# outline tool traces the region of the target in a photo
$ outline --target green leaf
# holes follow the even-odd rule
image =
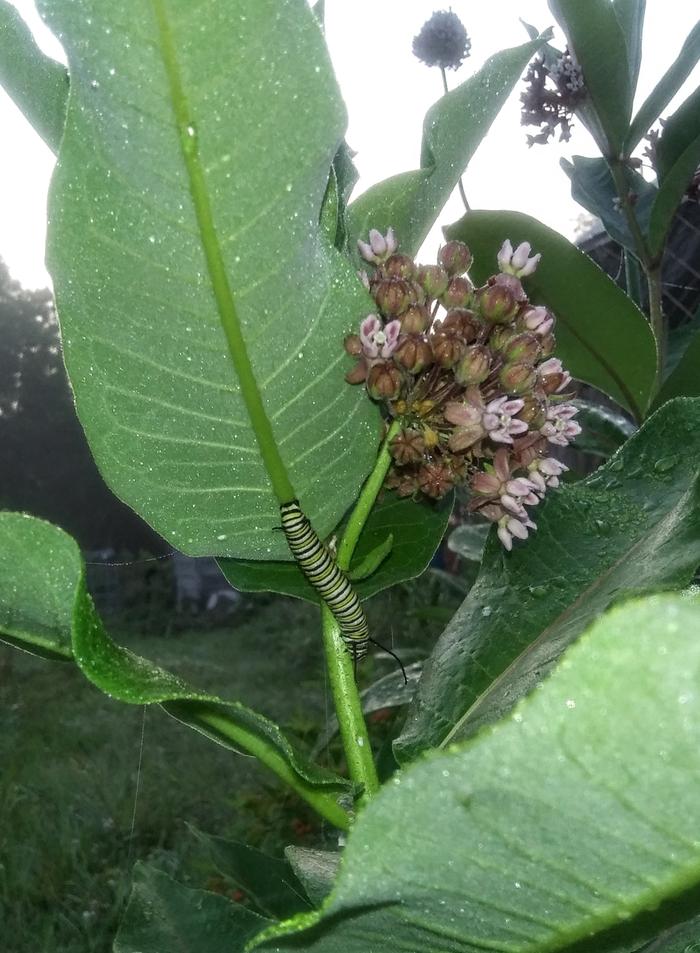
[[[410,255],[416,254],[471,159],[531,58],[544,41],[543,37],[532,42],[500,52],[489,58],[478,72],[437,101],[427,113],[424,122],[420,169],[396,175],[371,187],[351,204],[348,210],[349,246],[356,253],[356,240],[367,236],[370,228],[376,228],[383,232],[393,226],[402,251]]]
[[[606,136],[607,145],[599,143],[604,154],[616,156],[620,153],[630,120],[634,90],[631,81],[634,66],[629,61],[627,41],[610,0],[588,0],[584,5],[578,0],[549,0],[549,6],[567,36],[569,47],[575,54],[582,70],[587,90]]]
[[[611,238],[636,254],[637,250],[635,240],[628,227],[624,213],[617,206],[617,190],[607,161],[601,157],[591,158],[580,156],[573,156],[571,162],[563,157],[560,161],[561,167],[570,179],[572,198],[599,218]],[[648,183],[640,174],[629,168],[624,168],[623,173],[630,191],[638,196],[635,206],[635,214],[644,234],[648,230],[649,218],[658,190],[652,183]]]
[[[139,862],[135,867],[132,891],[114,945],[114,953],[243,953],[248,941],[271,922],[218,894],[185,887],[150,865]]]
[[[474,211],[444,231],[449,238],[458,238],[468,243],[475,257],[472,276],[481,283],[495,270],[497,252],[506,237],[515,243],[527,241],[543,256],[536,272],[525,280],[526,291],[533,301],[547,305],[556,315],[557,354],[575,378],[596,386],[632,412],[638,420],[642,419],[651,397],[655,379],[656,347],[652,332],[644,315],[615,283],[587,256],[559,234],[533,218],[516,212]]]
[[[336,885],[320,912],[269,929],[251,943],[251,949],[329,953],[427,951],[445,953],[557,953],[606,953],[637,950],[642,944],[699,911],[700,866],[697,835],[700,818],[697,779],[700,774],[699,602],[676,596],[661,596],[629,603],[600,618],[549,679],[507,719],[470,742],[427,757],[390,781],[362,812],[349,835]]]
[[[345,385],[343,337],[372,306],[349,261],[332,247],[317,225],[331,164],[343,135],[345,114],[319,27],[305,0],[240,0],[233,13],[226,0],[212,0],[193,30],[194,7],[157,0],[145,7],[137,0],[95,6],[90,0],[41,0],[50,26],[62,36],[70,63],[71,93],[61,154],[51,189],[48,255],[61,321],[66,359],[79,413],[97,463],[111,488],[173,544],[186,553],[289,560],[285,539],[273,529],[280,519],[228,353],[204,248],[220,250],[252,364],[281,454],[304,509],[319,533],[328,534],[352,502],[376,455],[377,411],[361,389]],[[203,236],[195,209],[193,195],[210,206],[212,225]],[[179,71],[183,90],[173,94],[174,71]],[[178,125],[184,110],[190,118],[189,133]],[[200,183],[192,193],[190,175]]]
[[[572,401],[579,409],[577,420],[582,428],[582,432],[572,443],[577,450],[599,457],[608,458],[634,433],[637,428],[628,418],[608,408],[583,400]]]
[[[15,7],[5,0],[0,0],[0,83],[39,135],[54,153],[58,152],[64,125],[69,88],[68,74],[64,66],[44,54],[37,46],[31,32]]]
[[[700,331],[696,331],[674,370],[666,379],[654,401],[654,408],[660,407],[669,400],[678,397],[700,397]]]
[[[322,814],[341,828],[347,825],[347,815],[338,803],[338,796],[351,794],[350,783],[311,763],[289,743],[275,724],[237,702],[229,702],[195,689],[176,676],[113,642],[106,634],[85,587],[84,567],[76,542],[52,524],[16,513],[0,513],[0,639],[43,657],[72,658],[88,680],[113,698],[133,705],[159,703],[168,714],[220,744],[236,752],[244,750],[254,755]]]
[[[385,546],[388,536],[393,536],[391,551],[371,576],[357,580],[352,586],[363,600],[397,583],[419,576],[429,564],[445,532],[453,504],[452,496],[437,504],[401,499],[388,491],[383,499],[376,504],[362,533],[356,550],[351,572],[362,568],[365,561],[379,547]],[[250,560],[231,560],[219,559],[219,564],[225,576],[234,587],[246,591],[272,591],[320,604],[320,598],[294,563],[273,563]]]
[[[667,347],[664,371],[667,378],[675,370],[684,354],[696,335],[700,330],[700,305],[691,318],[676,326],[667,328]]]
[[[290,846],[285,849],[285,856],[314,906],[319,906],[330,892],[338,872],[341,854],[337,852],[318,850]]]
[[[264,916],[275,919],[281,919],[309,909],[309,905],[287,862],[270,856],[243,843],[203,833],[195,828],[189,827],[208,854],[211,861],[220,873],[238,887],[254,905],[257,911]]]
[[[677,56],[673,60],[671,65],[644,102],[632,122],[625,143],[625,154],[630,154],[676,94],[690,74],[700,58],[700,21],[697,22],[690,32]]]
[[[651,211],[649,226],[649,241],[652,254],[660,255],[669,229],[679,205],[700,162],[700,88],[694,91],[671,117],[667,120],[657,146],[657,165],[659,180],[659,190]]]
[[[613,0],[613,10],[619,23],[625,41],[630,78],[630,86],[632,99],[635,93],[641,63],[643,30],[646,4],[646,0]]]
[[[487,538],[492,523],[465,522],[455,528],[449,536],[447,542],[448,548],[462,558],[480,564]]]
[[[697,463],[700,453],[700,400],[680,399],[666,404],[635,433],[610,461],[586,479],[550,493],[534,517],[539,529],[525,544],[506,555],[495,536],[489,539],[478,579],[437,644],[426,668],[402,734],[394,746],[401,762],[415,757],[419,752],[473,733],[482,725],[495,719],[535,684],[567,647],[597,615],[622,598],[687,585],[700,562],[700,480]]]

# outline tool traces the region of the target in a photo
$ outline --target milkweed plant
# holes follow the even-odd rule
[[[250,754],[326,821],[326,850],[287,849],[288,868],[259,856],[247,903],[179,884],[158,868],[138,863],[114,948],[121,953],[162,953],[181,941],[191,953],[246,950],[383,951],[690,951],[700,939],[700,691],[700,610],[692,585],[699,561],[700,334],[696,320],[679,319],[664,286],[667,238],[674,222],[697,206],[700,123],[697,88],[678,106],[675,97],[700,58],[699,25],[637,110],[633,110],[643,35],[644,0],[550,0],[559,36],[525,25],[530,38],[472,68],[465,63],[478,46],[453,11],[437,11],[416,35],[412,52],[443,79],[424,121],[420,162],[357,195],[345,111],[324,40],[322,10],[299,0],[149,0],[39,0],[40,13],[66,49],[67,69],[41,54],[13,6],[2,0],[0,16],[2,83],[57,157],[48,207],[47,256],[75,406],[95,460],[108,486],[177,550],[214,557],[232,586],[304,599],[319,606],[320,641],[343,749],[343,761],[330,769],[242,700],[212,696],[113,642],[93,606],[78,545],[61,529],[26,514],[0,513],[0,634],[5,642],[51,661],[77,666],[91,683],[126,704],[153,705],[239,756]],[[469,161],[510,94],[519,95],[533,150],[580,125],[590,131],[598,153],[561,162],[575,198],[601,221],[601,237],[620,257],[620,272],[610,276],[584,251],[528,214],[476,209],[469,204]],[[443,540],[462,557],[454,577],[465,597],[424,661],[369,686],[365,655],[383,652],[364,609],[373,594],[410,579],[418,592]],[[368,693],[400,707],[378,777],[376,744],[364,720]],[[428,261],[422,243],[457,187],[465,216],[446,227],[436,260]]]

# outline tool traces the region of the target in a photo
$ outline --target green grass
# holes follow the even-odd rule
[[[0,918],[3,953],[108,953],[129,890],[131,869],[138,859],[151,861],[184,882],[211,889],[225,889],[187,830],[188,822],[206,832],[234,837],[277,854],[288,844],[334,844],[334,832],[251,758],[238,756],[206,740],[153,707],[146,711],[140,775],[137,786],[144,709],[116,703],[91,686],[72,665],[42,661],[0,646]],[[311,747],[333,709],[325,687],[316,609],[295,601],[262,596],[249,600],[227,629],[185,631],[165,636],[135,632],[113,633],[116,640],[207,689],[260,710]],[[437,625],[417,619],[406,629],[397,633],[390,622],[417,602],[415,589],[401,587],[375,600],[370,615],[377,638],[398,648],[408,660],[425,651]],[[393,660],[376,658],[364,665],[360,678],[366,683],[392,669]],[[321,757],[328,766],[342,771],[342,754],[335,743]],[[376,746],[391,732],[391,721],[374,727]]]

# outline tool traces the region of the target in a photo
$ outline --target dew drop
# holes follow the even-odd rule
[[[680,458],[678,454],[674,454],[659,459],[654,465],[654,471],[660,473],[664,473],[673,469],[678,463]]]

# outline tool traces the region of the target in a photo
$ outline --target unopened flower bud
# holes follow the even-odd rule
[[[430,312],[426,306],[417,304],[409,306],[399,317],[402,332],[406,334],[419,334],[425,332],[428,328],[431,321]]]
[[[439,499],[445,496],[454,486],[454,479],[451,469],[445,464],[436,462],[423,465],[418,474],[418,480],[420,488],[424,494],[434,499]]]
[[[463,308],[454,308],[449,311],[440,325],[441,330],[453,330],[461,336],[466,343],[470,343],[476,339],[481,328],[480,324],[473,311]]]
[[[467,277],[457,275],[450,278],[447,288],[440,297],[441,304],[448,310],[455,308],[463,308],[467,307],[472,303],[473,297],[473,285]]]
[[[541,336],[546,334],[551,331],[554,323],[554,317],[545,306],[529,307],[523,314],[519,321],[524,330],[531,331]]]
[[[499,380],[508,394],[518,395],[523,394],[532,389],[537,380],[537,375],[532,365],[520,363],[505,364],[499,374]]]
[[[499,268],[502,272],[522,277],[532,274],[536,269],[541,257],[541,253],[530,257],[531,245],[526,242],[520,243],[514,251],[510,241],[505,240],[497,256]]]
[[[472,262],[472,255],[467,245],[459,241],[449,241],[447,244],[441,247],[438,253],[438,260],[449,276],[461,275],[467,272]]]
[[[539,340],[535,334],[524,332],[513,337],[505,346],[502,351],[504,357],[507,362],[517,362],[529,364],[534,364],[540,353],[540,344]]]
[[[415,271],[415,263],[409,256],[399,253],[395,253],[386,260],[381,267],[383,275],[387,277],[409,279],[413,278]]]
[[[489,347],[494,351],[501,354],[511,341],[517,336],[518,332],[511,326],[496,325],[492,327],[488,340]]]
[[[399,278],[384,278],[378,282],[373,290],[375,300],[382,313],[387,316],[397,316],[409,306],[411,295],[410,285],[404,280]]]
[[[374,365],[370,370],[367,379],[367,389],[373,399],[378,400],[394,400],[400,393],[402,381],[401,371],[391,361]]]
[[[542,356],[546,358],[551,356],[554,352],[556,345],[556,340],[553,333],[550,332],[541,337],[540,342],[541,352]]]
[[[400,432],[392,441],[389,448],[391,455],[399,465],[404,465],[420,462],[423,458],[425,451],[425,442],[422,435],[419,431],[412,429],[405,429]]]
[[[502,285],[495,284],[482,287],[477,293],[477,304],[481,315],[485,320],[497,324],[508,324],[514,319],[518,309],[518,304],[510,290]]]
[[[443,367],[448,368],[453,367],[463,356],[466,350],[466,344],[460,334],[451,329],[444,330],[440,329],[432,335],[431,342],[435,361]]]
[[[344,340],[344,347],[347,353],[352,356],[359,356],[363,350],[361,339],[359,335],[348,335]]]
[[[478,345],[468,347],[464,356],[455,367],[454,372],[455,379],[461,384],[465,386],[482,383],[488,376],[490,372],[490,353],[488,348]]]
[[[541,387],[546,394],[552,394],[563,391],[567,385],[571,382],[571,376],[563,367],[560,360],[555,358],[550,358],[538,366],[537,371]]]
[[[376,229],[371,229],[369,233],[369,243],[358,240],[357,244],[360,255],[367,261],[374,264],[378,264],[382,262],[396,251],[398,244],[394,236],[393,229],[389,228],[385,237]]]
[[[433,362],[433,352],[430,344],[422,335],[412,334],[404,337],[393,356],[396,362],[412,374],[418,374]]]
[[[416,280],[424,291],[428,299],[434,299],[438,298],[446,291],[449,279],[446,271],[438,265],[420,265],[416,272]]]
[[[523,407],[518,416],[527,423],[531,431],[539,430],[546,420],[547,412],[546,404],[544,399],[539,398],[534,394],[527,394],[522,398],[523,402]]]

